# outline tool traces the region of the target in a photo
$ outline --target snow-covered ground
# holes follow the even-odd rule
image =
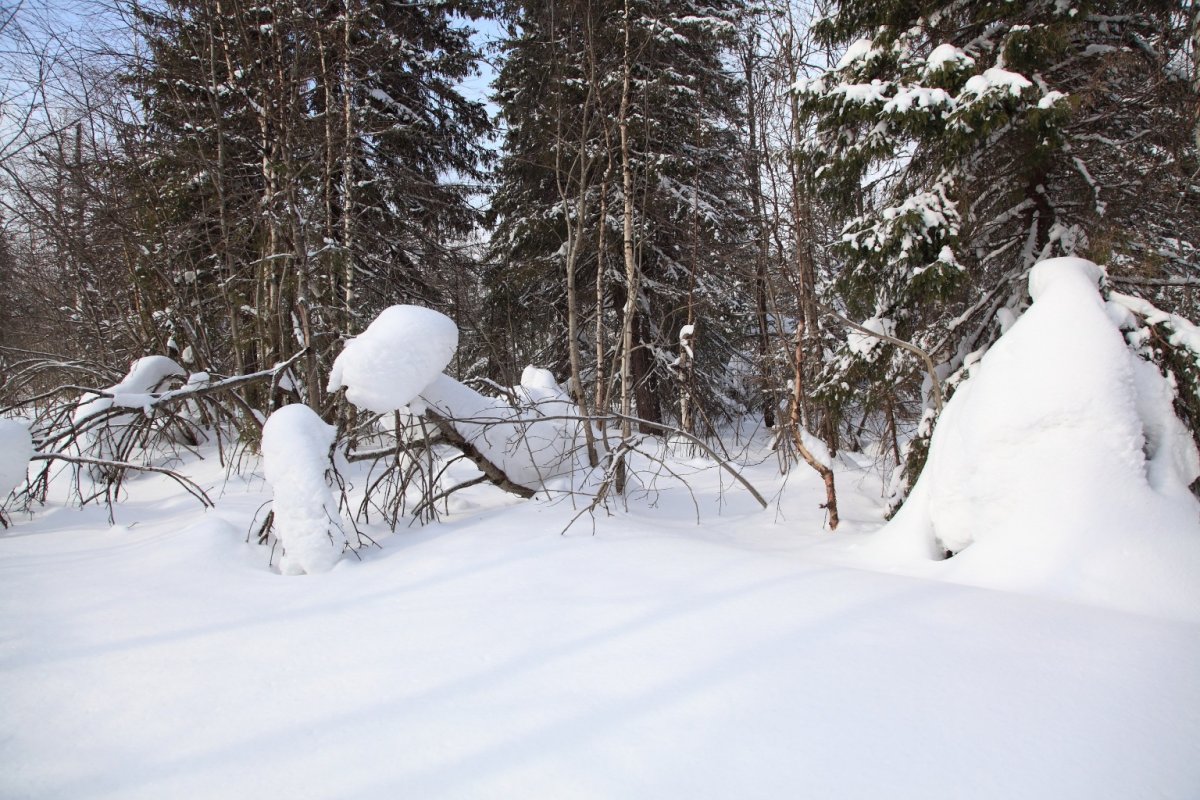
[[[923,798],[1195,798],[1200,788],[1200,623],[1193,619],[1131,614],[1103,606],[882,572],[857,554],[881,522],[878,477],[842,464],[843,529],[823,532],[820,482],[801,467],[782,485],[771,460],[747,468],[752,481],[783,499],[766,512],[702,461],[681,458],[675,468],[697,468],[689,490],[677,485],[561,532],[576,512],[567,502],[520,501],[484,485],[456,495],[442,521],[417,529],[365,528],[380,543],[318,575],[285,577],[267,567],[267,550],[244,543],[256,511],[271,494],[260,474],[228,479],[212,457],[188,471],[220,498],[206,514],[161,475],[135,478],[111,528],[102,509],[49,506],[0,535],[0,796],[16,798],[702,798],[754,797]]]
[[[483,483],[451,496],[435,524],[389,531],[378,518],[363,524],[366,546],[337,558],[350,533],[324,480],[334,431],[303,405],[278,410],[265,424],[265,466],[247,457],[228,473],[214,456],[177,465],[218,500],[207,513],[164,474],[131,478],[109,524],[104,508],[69,508],[70,475],[56,482],[52,501],[0,536],[0,796],[27,798],[976,798],[1200,798],[1200,506],[1189,490],[1200,471],[1192,436],[1173,413],[1171,384],[1129,347],[1141,334],[1128,306],[1100,295],[1101,269],[1079,259],[1056,259],[1032,270],[1033,305],[971,369],[934,428],[926,468],[896,519],[884,526],[881,478],[866,458],[843,454],[837,462],[841,528],[824,532],[823,485],[803,466],[782,477],[763,430],[727,436],[747,477],[775,501],[765,511],[715,464],[681,449],[658,464],[633,456],[629,501],[589,516],[576,507],[596,485],[576,475],[579,431],[565,395],[547,372],[527,369],[520,396],[557,410],[549,420],[485,397],[439,373],[453,349],[453,326],[411,306],[391,310],[345,350],[332,381],[377,410],[427,404],[460,419],[448,424],[528,489],[539,474],[559,496],[522,501]],[[0,429],[0,489],[24,468],[30,437],[12,422]],[[285,560],[247,542],[271,496]],[[370,482],[361,461],[347,473],[353,509]],[[458,461],[443,485],[458,485],[475,468]],[[118,393],[112,404],[145,406]]]

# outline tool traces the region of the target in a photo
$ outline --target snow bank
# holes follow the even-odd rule
[[[328,387],[331,392],[345,386],[347,399],[357,407],[380,413],[394,411],[409,405],[425,387],[437,377],[451,360],[457,348],[458,330],[454,322],[439,312],[417,306],[397,305],[384,310],[363,333],[347,342],[343,351],[334,362]]]
[[[1146,612],[1200,618],[1200,508],[1186,487],[1200,474],[1200,460],[1189,434],[1172,411],[1172,389],[1155,368],[1130,352],[1097,287],[1103,273],[1094,263],[1061,257],[1039,263],[1029,276],[1033,305],[989,351],[947,405],[932,438],[928,462],[904,507],[876,537],[875,547],[897,559],[938,560],[947,549],[957,555],[937,566],[938,573],[962,582],[1041,593]]]
[[[2,504],[7,495],[25,480],[29,461],[34,452],[31,434],[25,425],[17,421],[8,419],[0,419],[0,504]]]
[[[336,563],[349,543],[342,527],[338,508],[325,477],[336,431],[306,405],[294,404],[275,411],[265,422],[262,437],[262,454],[266,478],[273,488],[274,533],[285,550],[279,566],[283,574],[292,575],[327,571]]]
[[[271,580],[261,572],[262,551],[241,541],[261,500],[256,481],[230,480],[215,457],[194,464],[198,482],[228,485],[219,510],[201,515],[194,504],[170,502],[179,490],[163,476],[149,476],[166,502],[123,506],[124,529],[109,527],[104,508],[35,514],[19,536],[0,536],[0,703],[5,731],[0,753],[0,796],[25,800],[342,800],[517,798],[561,800],[791,800],[975,800],[1195,800],[1200,782],[1197,736],[1199,638],[1196,625],[826,564],[816,549],[851,537],[820,534],[822,483],[810,469],[792,473],[782,499],[787,515],[763,514],[728,493],[713,465],[650,502],[557,535],[579,510],[571,504],[518,503],[484,486],[462,492],[480,505],[443,526],[392,532],[378,517],[368,530],[381,544],[371,557],[309,580]],[[756,476],[782,484],[764,432]],[[854,499],[873,507],[848,479],[841,486],[851,527]],[[698,526],[689,494],[707,511]],[[449,481],[471,477],[461,461]],[[353,464],[362,487],[369,465]]]

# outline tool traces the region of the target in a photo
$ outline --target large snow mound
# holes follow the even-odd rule
[[[458,330],[454,322],[443,314],[426,308],[408,305],[397,305],[385,309],[362,334],[349,340],[332,367],[328,388],[331,392],[345,386],[347,399],[356,406],[378,413],[385,413],[407,407],[449,364],[457,348]]]
[[[292,575],[327,571],[339,560],[348,543],[341,522],[339,512],[325,477],[330,463],[330,451],[336,438],[336,428],[324,422],[308,405],[294,404],[278,409],[264,423],[261,445],[265,475],[273,490],[274,533],[285,549],[280,564],[281,573]]]
[[[1187,487],[1200,473],[1200,459],[1190,435],[1172,410],[1172,389],[1154,366],[1138,358],[1127,346],[1113,314],[1097,290],[1103,270],[1083,259],[1059,258],[1040,262],[1030,274],[1031,307],[994,345],[947,404],[932,438],[928,461],[906,505],[877,536],[877,546],[893,555],[928,560],[956,553],[936,568],[950,579],[987,586],[1029,591],[1145,612],[1200,618],[1200,508]]]
[[[7,495],[25,480],[29,461],[34,452],[31,434],[25,425],[17,421],[9,419],[0,419],[0,505],[4,502]]]

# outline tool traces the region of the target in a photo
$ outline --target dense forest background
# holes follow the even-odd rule
[[[461,332],[451,375],[481,390],[517,385],[528,363],[550,370],[582,410],[629,436],[677,429],[710,441],[733,419],[753,414],[778,431],[778,448],[828,472],[821,450],[866,450],[897,470],[897,499],[917,474],[942,402],[1029,303],[1025,278],[1038,260],[1076,254],[1106,268],[1108,289],[1146,301],[1126,327],[1129,345],[1175,381],[1177,411],[1194,432],[1200,420],[1196,354],[1180,331],[1200,314],[1200,8],[1193,2],[788,2],[784,0],[591,0],[452,2],[233,0],[118,1],[53,7],[17,3],[0,9],[0,402],[9,412],[47,394],[116,383],[136,358],[157,353],[212,378],[258,374],[289,363],[285,378],[239,385],[229,421],[250,442],[275,408],[300,401],[349,432],[358,413],[327,385],[333,358],[387,306],[411,303],[444,312]],[[492,77],[486,99],[467,87]]]

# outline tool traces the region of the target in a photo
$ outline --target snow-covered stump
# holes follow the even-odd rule
[[[946,405],[931,440],[927,463],[903,508],[877,537],[877,547],[890,558],[935,560],[954,553],[940,568],[950,577],[977,584],[1036,591],[1156,613],[1200,607],[1200,506],[1187,488],[1200,474],[1200,457],[1188,431],[1173,412],[1173,389],[1154,365],[1138,357],[1125,342],[1121,327],[1133,327],[1128,310],[1099,294],[1103,271],[1095,264],[1075,257],[1041,261],[1030,274],[1032,305],[971,370],[971,374]]]
[[[3,507],[12,491],[26,480],[29,461],[34,452],[32,437],[27,427],[18,421],[7,419],[0,419],[0,524],[7,528],[7,522],[3,513]]]
[[[336,438],[336,429],[325,422],[307,405],[293,404],[275,411],[264,424],[262,435],[262,452],[266,477],[273,490],[273,532],[283,549],[279,570],[286,575],[310,574],[328,571],[353,544],[346,535],[337,505],[327,479],[332,448]]]

